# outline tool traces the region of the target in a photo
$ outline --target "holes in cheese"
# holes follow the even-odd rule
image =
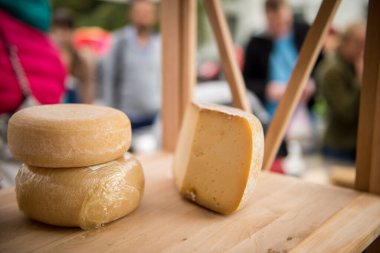
[[[77,167],[88,166],[107,162],[120,157],[127,151],[131,143],[131,128],[129,118],[122,112],[112,108],[100,106],[80,104],[60,104],[58,105],[51,105],[37,106],[24,109],[14,114],[9,122],[8,129],[8,141],[10,150],[15,158],[29,165],[54,168],[69,167]]]
[[[95,228],[124,216],[133,211],[138,205],[143,195],[144,187],[144,177],[142,168],[137,159],[127,152],[125,157],[106,163],[93,166],[78,168],[63,168],[59,169],[35,167],[23,164],[16,177],[16,191],[19,208],[30,218],[49,224],[70,227],[79,226],[83,229]]]
[[[261,168],[263,158],[264,142],[263,132],[261,124],[255,116],[237,109],[216,105],[192,103],[187,109],[178,141],[173,164],[173,171],[176,184],[183,196],[200,205],[217,212],[225,214],[232,213],[244,205],[250,195]]]

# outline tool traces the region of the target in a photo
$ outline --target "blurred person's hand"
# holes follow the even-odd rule
[[[301,103],[307,103],[315,92],[316,91],[316,87],[315,82],[313,78],[309,78],[305,86],[305,88],[302,94],[301,99]]]
[[[279,101],[285,93],[287,86],[286,84],[279,82],[270,82],[267,86],[266,91],[266,95],[268,100],[273,101]],[[316,92],[316,87],[314,79],[310,78],[307,82],[304,90],[301,97],[301,102],[303,103],[307,103],[312,95]]]
[[[284,83],[276,81],[273,81],[269,83],[266,88],[266,96],[269,101],[279,101],[284,94],[287,86]]]
[[[355,62],[354,64],[356,76],[357,76],[359,81],[359,85],[361,85],[362,81],[363,73],[364,60],[363,57],[359,57]]]

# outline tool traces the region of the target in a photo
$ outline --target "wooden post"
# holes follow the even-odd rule
[[[196,30],[197,14],[197,0],[186,0],[181,2],[181,45],[181,64],[180,68],[181,80],[180,84],[181,94],[180,122],[181,122],[185,112],[186,108],[193,96],[193,89],[196,84],[196,42],[197,34]]]
[[[270,125],[266,136],[264,157],[263,170],[268,170],[272,164],[278,151],[281,142],[285,134],[286,128],[299,102],[307,80],[308,79],[325,40],[326,35],[332,21],[335,12],[341,0],[324,0],[322,3],[314,22],[311,27],[302,46],[297,62],[291,76],[285,93],[281,100]]]
[[[219,0],[205,0],[204,3],[207,14],[208,17],[215,35],[216,40],[221,58],[222,67],[228,83],[231,90],[233,101],[233,105],[238,108],[242,109],[248,112],[251,112],[251,109],[247,99],[245,86],[240,69],[239,68],[234,50],[233,44],[226,20],[224,16],[222,8]]]
[[[162,148],[167,151],[174,151],[179,131],[180,122],[180,118],[179,118],[181,105],[180,104],[180,68],[181,63],[180,52],[180,12],[181,14],[180,4],[181,0],[163,0],[161,3],[161,13],[162,63]]]
[[[368,191],[380,195],[380,31],[379,27],[380,21],[380,1],[376,0],[370,0],[368,8],[368,16],[365,51],[364,58],[364,67],[360,102],[359,125],[358,134],[357,155],[356,168],[357,166],[356,177],[356,181],[355,185],[358,190]]]
[[[372,155],[371,164],[370,171],[371,169],[370,179],[370,183],[369,192],[375,194],[380,195],[380,65],[378,60],[378,66],[379,66],[377,71],[378,75],[377,82],[376,101],[373,105],[375,108],[374,120],[373,131],[373,139],[371,151]],[[378,45],[379,47],[380,40],[377,40]],[[378,49],[378,57],[380,53]],[[379,23],[379,18],[378,21]]]
[[[162,144],[162,148],[167,151],[174,152],[184,112],[188,104],[192,97],[192,91],[196,81],[195,77],[196,73],[195,66],[196,44],[196,0],[163,0],[161,4],[162,63]]]

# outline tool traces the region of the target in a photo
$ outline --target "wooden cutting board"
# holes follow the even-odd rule
[[[313,184],[285,176],[268,173],[263,173],[258,183],[253,197],[248,205],[237,213],[227,216],[217,214],[195,205],[181,198],[176,190],[171,177],[171,154],[158,153],[150,156],[140,157],[145,170],[146,180],[146,192],[140,207],[130,215],[99,229],[88,231],[72,228],[63,228],[46,225],[29,220],[17,209],[14,189],[0,190],[0,252],[154,252],[279,252],[362,252],[380,233],[380,198],[375,196],[337,187]]]

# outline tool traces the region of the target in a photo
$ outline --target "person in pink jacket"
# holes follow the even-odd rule
[[[66,75],[66,71],[60,59],[56,49],[50,41],[48,36],[42,31],[25,22],[20,20],[5,9],[0,9],[0,110],[0,115],[6,114],[10,114],[18,110],[28,96],[33,98],[36,104],[52,104],[60,102],[65,90],[64,83]]]
[[[20,0],[16,1],[0,0],[0,161],[12,161],[12,158],[7,147],[7,124],[9,119],[13,113],[22,108],[29,106],[41,104],[49,104],[60,103],[65,92],[66,69],[60,59],[58,52],[49,39],[47,33],[50,25],[51,15],[50,3],[46,0]]]

